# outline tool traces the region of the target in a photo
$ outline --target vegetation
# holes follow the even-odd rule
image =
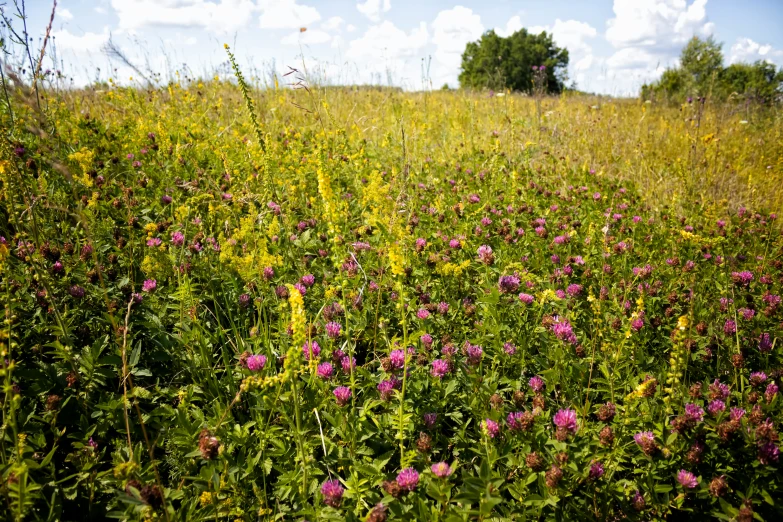
[[[293,73],[299,89],[259,89],[228,54],[237,82],[193,79],[147,88],[109,84],[78,90],[60,90],[51,74],[4,71],[0,120],[0,289],[4,314],[0,332],[0,520],[442,520],[779,520],[783,514],[779,431],[783,419],[781,333],[783,325],[783,239],[776,210],[783,204],[783,127],[779,110],[737,99],[671,104],[567,95],[552,97],[465,91],[403,92],[392,89],[322,88]],[[540,82],[556,68],[549,63],[534,76]]]
[[[704,39],[694,37],[682,50],[679,67],[667,69],[658,81],[642,87],[641,95],[643,99],[657,98],[682,103],[690,99],[708,96],[717,100],[725,100],[731,97],[741,97],[752,101],[768,103],[779,102],[783,92],[783,69],[777,70],[774,64],[763,61],[758,61],[752,64],[738,63],[723,67],[724,60],[720,44],[711,37]]]
[[[545,84],[549,93],[559,93],[564,89],[566,70],[569,58],[567,50],[557,47],[554,43],[551,35],[543,31],[538,35],[529,33],[526,29],[521,29],[507,37],[500,37],[492,30],[484,33],[478,41],[468,43],[462,57],[461,71],[459,77],[460,85],[467,88],[504,90],[509,89],[514,91],[529,92],[533,89],[534,69],[543,65],[547,71]]]

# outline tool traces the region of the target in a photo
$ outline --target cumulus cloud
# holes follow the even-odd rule
[[[730,64],[741,62],[754,62],[760,60],[783,66],[783,50],[774,49],[771,45],[758,43],[749,38],[738,38],[732,46],[730,50],[729,59]]]
[[[111,5],[119,19],[119,28],[123,31],[133,32],[144,27],[153,26],[197,28],[221,34],[234,32],[246,26],[255,14],[259,13],[258,26],[264,29],[290,29],[306,26],[321,19],[317,8],[297,3],[297,0],[112,0]]]
[[[280,41],[285,45],[292,45],[296,46],[300,45],[315,45],[329,42],[332,38],[329,34],[324,31],[318,30],[309,30],[305,32],[301,32],[297,31],[286,36]]]
[[[682,45],[695,35],[707,36],[713,31],[714,25],[707,20],[706,8],[707,0],[695,0],[689,5],[686,0],[614,0],[613,9],[615,17],[607,21],[606,39],[616,48],[638,47],[655,49],[664,52],[679,51]]]
[[[321,29],[328,31],[340,31],[345,21],[344,19],[338,16],[333,16],[328,19],[321,24]]]
[[[63,20],[68,21],[68,20],[72,20],[74,17],[72,13],[66,8],[61,9],[57,10],[56,15]]]
[[[479,39],[485,30],[480,17],[469,8],[457,6],[452,9],[440,11],[432,23],[433,36],[432,40],[436,48],[435,53],[436,64],[434,78],[438,84],[443,83],[456,84],[459,68],[461,64],[461,57],[467,43]]]
[[[409,85],[412,80],[418,76],[418,57],[429,40],[429,34],[425,23],[421,22],[419,26],[407,32],[397,27],[390,21],[384,21],[379,24],[369,27],[363,35],[349,42],[346,56],[356,68],[357,75],[360,81],[365,81],[389,74],[394,82],[400,85]]]
[[[296,0],[265,0],[260,3],[260,8],[262,11],[259,21],[259,27],[267,29],[289,29],[301,27],[305,27],[321,19],[320,14],[316,8],[310,6],[297,4]]]
[[[388,12],[391,8],[391,4],[390,0],[367,0],[363,3],[358,3],[356,6],[359,11],[372,21],[376,22],[380,21],[382,12]]]
[[[667,67],[676,66],[681,49],[693,36],[707,37],[714,32],[714,24],[707,19],[707,0],[614,0],[613,7],[614,17],[607,21],[606,40],[617,50],[605,61],[597,60],[607,68],[601,75],[603,80],[612,81],[614,87],[610,90],[617,94],[636,94],[643,83],[657,79]]]
[[[521,29],[523,26],[520,16],[516,15],[510,18],[507,22],[505,27],[501,28],[497,27],[494,29],[495,33],[502,37],[507,37]]]
[[[110,35],[108,27],[104,27],[103,32],[99,33],[91,32],[86,32],[80,36],[75,35],[66,29],[51,32],[54,38],[59,51],[80,53],[91,52],[99,52],[104,44],[108,41]]]
[[[398,28],[390,21],[383,21],[382,23],[369,27],[363,36],[351,41],[347,53],[348,57],[357,59],[377,57],[410,58],[426,45],[429,37],[426,25],[423,21],[419,27],[408,33]]]
[[[147,26],[183,27],[205,29],[218,33],[227,33],[235,31],[246,25],[258,7],[252,0],[218,0],[214,1],[198,0],[112,0],[111,5],[119,19],[119,28],[123,31],[133,32]]]

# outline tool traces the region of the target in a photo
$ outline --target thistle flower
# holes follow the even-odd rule
[[[413,491],[417,487],[419,480],[419,473],[413,468],[406,468],[401,471],[398,475],[396,481],[400,488],[405,491]]]
[[[344,489],[338,480],[328,480],[321,486],[321,493],[324,498],[324,503],[335,508],[339,507],[344,493]]]
[[[339,386],[333,390],[334,397],[337,403],[340,407],[347,405],[352,395],[351,389],[347,387],[343,386]]]
[[[431,465],[431,470],[434,475],[440,478],[445,478],[451,475],[453,471],[451,467],[445,462],[439,462]]]
[[[684,469],[679,471],[676,478],[679,483],[686,489],[695,489],[698,485],[698,481],[696,476],[692,473]]]
[[[423,415],[423,420],[426,426],[430,429],[434,427],[437,421],[437,417],[438,417],[437,413],[427,413]]]
[[[255,372],[263,370],[267,361],[266,356],[262,355],[252,355],[247,358],[246,364],[248,369]]]

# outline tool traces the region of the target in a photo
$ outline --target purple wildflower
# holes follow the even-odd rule
[[[688,471],[684,470],[680,470],[677,475],[677,481],[686,489],[695,489],[698,485],[698,481],[695,475]]]
[[[247,368],[251,371],[260,371],[264,368],[267,361],[266,356],[262,355],[252,355],[246,360]]]
[[[344,386],[340,386],[335,388],[333,392],[337,403],[340,407],[347,405],[351,397],[352,393],[350,388]]]
[[[398,485],[402,490],[407,491],[413,491],[417,487],[419,480],[419,473],[413,468],[406,468],[401,471],[398,475],[396,480]]]

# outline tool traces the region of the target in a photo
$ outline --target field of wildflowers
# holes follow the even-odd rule
[[[781,424],[783,243],[774,211],[783,203],[783,134],[779,112],[696,100],[681,107],[582,97],[543,98],[456,92],[405,93],[381,89],[251,89],[228,82],[182,79],[181,83],[146,89],[105,85],[82,91],[12,89],[12,112],[5,112],[0,167],[0,264],[4,310],[0,372],[3,385],[0,437],[0,518],[11,520],[601,520],[780,520],[783,516],[783,482],[779,454]]]

